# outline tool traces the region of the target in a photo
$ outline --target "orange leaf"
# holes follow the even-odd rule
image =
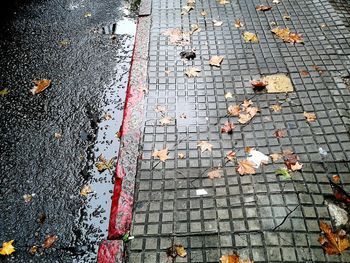
[[[343,230],[339,230],[335,232],[333,232],[331,226],[326,223],[322,221],[320,223],[320,229],[323,233],[322,234],[318,240],[327,254],[331,255],[332,254],[342,254],[344,250],[346,250],[350,245],[349,241],[346,237],[346,232]]]
[[[29,91],[31,91],[33,95],[35,95],[43,91],[51,85],[51,80],[46,79],[42,79],[40,80],[34,80],[35,86]]]
[[[333,175],[332,178],[333,182],[337,184],[339,184],[341,181],[341,179],[339,175]]]
[[[238,161],[237,167],[236,168],[237,172],[241,175],[250,174],[255,174],[256,172],[256,170],[254,168],[255,164],[252,162],[248,160],[245,159],[243,160]]]
[[[221,256],[220,261],[220,263],[252,263],[254,262],[248,259],[246,260],[241,259],[239,258],[241,257],[236,254],[232,255],[225,255]]]
[[[42,245],[43,248],[46,249],[52,247],[52,246],[58,239],[59,238],[55,235],[47,235],[45,239],[43,244]]]

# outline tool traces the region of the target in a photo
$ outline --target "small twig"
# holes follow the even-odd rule
[[[292,210],[290,210],[290,211],[284,218],[280,224],[276,226],[273,230],[274,231],[282,225],[284,224],[284,223],[290,215],[291,214],[301,205],[299,204]]]

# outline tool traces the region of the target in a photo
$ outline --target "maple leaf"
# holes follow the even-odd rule
[[[240,256],[236,255],[238,254],[234,254],[232,255],[225,255],[221,256],[220,261],[220,263],[254,263],[254,262],[248,259],[246,260],[240,259]]]
[[[214,26],[218,27],[222,25],[223,23],[223,21],[216,20],[212,20]]]
[[[189,77],[196,77],[200,74],[198,73],[201,72],[201,69],[194,67],[190,68],[185,71],[185,74]]]
[[[228,115],[231,116],[239,116],[241,110],[239,105],[232,105],[228,107]]]
[[[231,92],[227,92],[227,94],[226,92],[224,96],[226,100],[230,98],[234,98],[233,97]]]
[[[11,240],[7,242],[3,242],[2,247],[0,249],[0,255],[6,255],[4,256],[11,255],[14,251],[15,253],[15,247],[11,244],[13,244],[14,240]]]
[[[58,236],[54,235],[47,235],[45,238],[44,243],[42,245],[43,248],[46,249],[47,249],[53,246],[54,243],[58,240]]]
[[[236,28],[240,28],[244,26],[244,24],[238,19],[236,20],[235,21],[234,25]]]
[[[321,221],[320,224],[320,230],[323,232],[320,236],[318,240],[327,254],[331,255],[334,254],[342,254],[346,249],[350,247],[350,245],[349,241],[346,236],[346,232],[345,231],[341,229],[335,232],[333,232],[331,226],[326,223],[327,222]]]
[[[271,6],[259,5],[257,7],[256,5],[256,10],[259,11],[267,11],[272,9],[272,7]]]
[[[221,133],[225,133],[232,134],[232,133],[236,126],[232,123],[228,121],[221,127],[221,130],[220,128]]]
[[[222,174],[222,170],[220,169],[215,169],[215,170],[208,172],[208,178],[210,179],[221,178]]]
[[[179,160],[180,159],[184,159],[185,158],[185,154],[183,153],[178,153]]]
[[[340,176],[338,175],[333,175],[332,178],[333,182],[337,184],[340,184],[341,180]]]
[[[170,116],[166,116],[161,119],[160,120],[161,125],[166,125],[171,123],[172,122],[172,118]]]
[[[278,104],[271,105],[270,108],[271,109],[275,112],[279,112],[283,109],[282,108],[281,104],[278,103]]]
[[[254,90],[261,90],[265,88],[268,84],[268,82],[266,80],[262,79],[258,80],[253,80],[251,81],[251,85],[252,85]]]
[[[243,38],[245,42],[247,42],[258,43],[259,41],[259,39],[257,35],[253,33],[247,31],[243,33]]]
[[[159,150],[155,150],[152,154],[153,157],[161,159],[159,160],[163,162],[164,162],[169,158],[168,155],[168,148],[164,148],[166,149]]]
[[[248,113],[251,117],[252,118],[260,111],[259,108],[255,107],[249,107],[245,109],[246,113]]]
[[[242,104],[243,107],[246,108],[252,105],[253,104],[252,100],[244,100]]]
[[[294,43],[304,43],[304,42],[303,38],[301,34],[294,33],[290,33],[288,37],[285,41],[287,42]]]
[[[273,135],[277,138],[281,138],[285,137],[287,133],[286,130],[282,129],[278,129],[274,131]]]
[[[166,112],[166,107],[165,106],[157,105],[155,109],[155,112],[159,112],[163,113]]]
[[[220,67],[222,62],[224,58],[223,56],[214,56],[210,59],[209,64],[212,66]]]
[[[305,112],[303,114],[307,121],[310,122],[314,122],[316,121],[316,117],[315,113],[311,113]]]
[[[197,147],[200,147],[202,153],[208,150],[208,151],[212,151],[212,149],[213,145],[206,141],[199,141],[201,142],[197,144]]]
[[[275,173],[276,175],[281,176],[284,180],[291,179],[291,175],[289,174],[288,169],[284,168],[281,168],[275,171]]]
[[[99,172],[102,172],[108,169],[108,170],[112,168],[114,163],[114,158],[113,158],[108,161],[107,162],[107,158],[106,160],[105,157],[101,154],[98,158],[99,162],[96,162],[95,165]]]
[[[89,185],[84,185],[80,192],[80,196],[81,195],[85,197],[89,195],[87,194],[89,194],[93,192],[91,186]]]
[[[237,161],[237,165],[236,169],[237,171],[240,175],[251,174],[255,174],[256,172],[255,168],[254,170],[255,165],[256,164],[251,161],[245,159],[243,160]]]
[[[283,156],[281,154],[277,153],[274,153],[269,155],[272,161],[275,162],[282,158]]]
[[[0,92],[0,96],[7,96],[5,95],[9,94],[10,91],[9,90],[5,88],[6,89],[2,89]]]
[[[48,88],[51,84],[51,80],[46,79],[42,79],[40,80],[35,80],[33,81],[35,85],[31,90],[30,90],[33,95],[35,95],[43,91]]]
[[[239,116],[238,122],[242,124],[245,124],[249,122],[252,118],[252,116],[251,115],[247,113],[248,114],[244,113],[240,113]]]
[[[226,157],[229,161],[233,161],[236,157],[236,152],[232,151],[226,153]]]

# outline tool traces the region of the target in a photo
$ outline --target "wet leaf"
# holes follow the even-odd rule
[[[278,104],[271,105],[270,108],[271,109],[275,112],[279,112],[283,109],[282,108],[281,104],[278,103]]]
[[[338,175],[333,175],[332,177],[332,181],[337,184],[340,184],[341,180],[340,176]]]
[[[289,173],[288,169],[284,168],[281,168],[277,170],[276,169],[275,174],[279,176],[285,180],[291,179],[291,175]]]
[[[157,105],[155,109],[155,112],[165,113],[166,111],[166,107],[165,106]]]
[[[332,229],[330,225],[323,221],[321,221],[320,224],[320,229],[322,232],[318,240],[327,254],[331,255],[334,254],[343,254],[343,253],[346,249],[350,247],[350,244],[345,231],[341,229],[335,232]]]
[[[37,253],[38,247],[34,245],[34,246],[31,247],[28,252],[32,255],[35,255]]]
[[[232,98],[233,98],[233,96],[231,92],[227,92],[227,94],[226,92],[224,96],[226,100]]]
[[[42,246],[45,249],[47,249],[53,246],[54,243],[58,240],[58,236],[54,235],[47,235]]]
[[[308,122],[315,122],[317,118],[316,117],[315,113],[311,113],[305,112],[303,114],[307,121]]]
[[[283,156],[281,154],[277,153],[274,153],[269,155],[272,161],[275,162],[282,158]]]
[[[285,154],[284,152],[285,161],[284,161],[287,168],[293,171],[299,170],[303,168],[302,167],[303,165],[299,163],[299,158],[296,154],[292,153]]]
[[[194,67],[190,68],[185,71],[185,74],[189,77],[196,77],[200,74],[198,73],[201,72],[201,69]]]
[[[268,82],[266,80],[262,79],[258,80],[253,80],[251,81],[251,85],[252,85],[254,90],[261,90],[265,88],[268,84]]]
[[[302,37],[300,34],[292,33],[290,32],[289,28],[284,28],[276,27],[271,30],[277,37],[281,39],[285,42],[294,43],[302,43],[304,42]]]
[[[214,56],[210,59],[209,64],[212,66],[220,67],[222,62],[224,58],[223,56]]]
[[[196,53],[192,50],[188,50],[190,51],[184,51],[180,52],[180,55],[182,59],[193,60],[195,57],[196,59]]]
[[[3,256],[11,255],[14,251],[15,253],[15,247],[13,245],[14,240],[11,240],[7,242],[3,242],[2,247],[0,249],[0,255],[5,255]]]
[[[251,161],[245,159],[237,162],[237,166],[236,168],[237,172],[241,175],[250,174],[255,174],[256,172],[255,167],[254,169],[255,164]]]
[[[257,35],[253,33],[247,31],[243,33],[243,38],[245,42],[247,42],[258,43],[259,41],[259,39]]]
[[[114,163],[114,158],[110,159],[109,161],[101,154],[98,158],[99,161],[95,163],[95,165],[99,172],[102,172],[108,169],[108,170],[112,168]]]
[[[161,119],[160,120],[161,125],[167,125],[171,123],[172,122],[172,118],[170,116],[166,116]]]
[[[226,153],[226,157],[229,161],[233,161],[236,157],[236,152],[232,151]]]
[[[236,126],[232,123],[228,121],[222,126],[221,125],[221,130],[220,128],[221,133],[226,133],[231,134],[235,128]]]
[[[273,135],[277,138],[281,138],[285,137],[287,133],[286,130],[282,129],[278,129],[274,131]]]
[[[223,24],[223,21],[216,20],[212,20],[214,26],[219,27]]]
[[[234,255],[225,255],[221,256],[220,261],[220,263],[254,263],[254,262],[248,259],[244,260],[239,258],[241,257],[236,254],[232,254]]]
[[[152,154],[153,157],[161,159],[159,160],[163,162],[164,162],[169,158],[168,155],[168,148],[164,148],[166,149],[159,150],[155,150]]]
[[[177,256],[182,257],[186,257],[187,253],[183,245],[179,244],[176,244],[172,246],[168,248],[167,247],[166,253],[168,258],[170,258],[175,259]]]
[[[215,169],[215,170],[208,172],[208,178],[210,179],[221,178],[222,174],[222,170],[220,169]]]
[[[45,79],[40,79],[42,80],[37,80],[33,81],[35,85],[31,90],[30,90],[33,95],[35,95],[42,92],[43,91],[48,88],[51,84],[51,80]]]
[[[0,92],[0,96],[7,96],[5,95],[9,94],[10,91],[9,90],[5,88],[6,89],[2,89]]]
[[[201,150],[201,154],[202,153],[206,151],[210,151],[211,152],[213,147],[214,146],[207,141],[200,141],[197,145],[198,148],[199,146]]]
[[[234,25],[236,28],[240,28],[244,26],[244,24],[238,19],[236,20],[235,21]]]
[[[178,153],[178,158],[180,159],[184,159],[185,158],[185,154],[183,153]]]
[[[228,108],[228,115],[231,116],[239,116],[241,110],[239,105],[230,105]]]
[[[91,186],[89,185],[84,185],[80,192],[80,195],[85,197],[89,196],[87,195],[93,192]]]
[[[257,7],[256,5],[256,10],[259,11],[267,11],[272,9],[272,7],[270,6],[262,5],[258,5]]]

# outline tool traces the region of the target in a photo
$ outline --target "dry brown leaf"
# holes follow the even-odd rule
[[[234,25],[236,28],[240,28],[244,26],[244,24],[238,19],[236,20],[235,21]]]
[[[224,58],[223,56],[214,56],[210,59],[209,64],[212,66],[220,67],[222,62]]]
[[[208,150],[209,151],[211,152],[212,150],[213,145],[206,141],[200,141],[197,145],[197,147],[200,147],[202,153]]]
[[[321,221],[320,224],[320,229],[323,233],[321,235],[318,240],[327,254],[331,255],[334,254],[342,254],[346,249],[350,247],[350,244],[345,231],[341,229],[335,232],[334,233],[330,225],[323,221]]]
[[[252,118],[252,116],[251,115],[247,113],[248,114],[244,113],[240,113],[239,116],[238,122],[242,124],[245,124],[249,122]]]
[[[218,27],[222,25],[223,23],[223,21],[216,20],[212,20],[214,26]]]
[[[304,165],[298,162],[294,163],[296,164],[291,164],[290,167],[291,170],[294,171],[301,170],[303,166]]]
[[[88,194],[92,193],[93,192],[91,186],[89,185],[84,185],[80,192],[80,195],[85,197],[89,195]]]
[[[237,166],[236,168],[237,172],[241,175],[250,174],[255,174],[256,172],[255,168],[254,170],[255,165],[256,164],[248,160],[244,159],[237,162]]]
[[[171,123],[172,122],[172,118],[170,116],[166,116],[160,119],[161,126],[162,125],[167,125]]]
[[[340,184],[341,180],[340,176],[338,175],[333,175],[332,177],[332,181],[337,184]]]
[[[284,156],[279,153],[274,153],[269,155],[273,162],[275,162],[282,158]]]
[[[316,121],[316,117],[315,113],[311,113],[305,112],[303,114],[307,121],[308,122],[314,122]]]
[[[286,136],[287,134],[286,130],[282,129],[278,129],[274,131],[273,135],[277,138],[282,138]]]
[[[259,41],[259,39],[257,35],[253,33],[247,31],[243,33],[243,38],[245,41],[246,42],[258,43]]]
[[[155,109],[154,108],[155,112],[159,112],[164,113],[166,112],[166,107],[165,106],[157,105]]]
[[[258,80],[253,80],[251,81],[251,85],[252,85],[254,90],[260,90],[265,88],[268,84],[268,82],[266,80],[262,79]]]
[[[180,159],[184,159],[185,158],[185,154],[183,153],[178,153],[178,158]]]
[[[256,5],[256,10],[259,11],[267,11],[272,9],[272,7],[270,6],[262,5],[258,5],[257,7]]]
[[[220,128],[221,133],[226,133],[231,134],[235,128],[236,126],[232,123],[228,121],[222,126],[221,125],[221,130]]]
[[[168,148],[164,148],[166,149],[159,150],[155,150],[152,154],[153,157],[161,159],[159,160],[163,162],[164,162],[169,158],[168,155]]]
[[[35,95],[43,91],[48,88],[51,84],[51,80],[46,79],[42,79],[40,80],[35,80],[33,81],[35,85],[31,90],[30,90],[33,95]]]
[[[276,27],[271,30],[274,34],[281,39],[286,42],[293,43],[302,43],[304,42],[302,37],[300,34],[292,33],[290,32],[289,28],[284,28]]]
[[[246,108],[252,105],[253,104],[252,100],[244,100],[242,104],[243,107]]]
[[[54,243],[58,240],[58,236],[54,235],[47,235],[42,246],[45,249],[47,249],[53,246]]]
[[[278,104],[271,105],[270,108],[271,109],[275,112],[279,112],[283,109],[282,108],[281,104],[278,103]]]
[[[230,98],[233,98],[233,94],[231,92],[227,92],[227,94],[226,92],[224,96],[226,100]]]
[[[35,255],[38,249],[38,247],[34,245],[34,246],[31,247],[28,252],[32,255]]]
[[[229,161],[233,161],[236,157],[236,152],[232,151],[226,153],[226,157]]]
[[[245,109],[246,113],[248,113],[251,117],[252,118],[260,111],[259,108],[255,107],[249,107]]]
[[[177,256],[184,257],[186,257],[187,253],[183,245],[180,244],[176,244],[172,246],[168,248],[167,247],[166,253],[168,258],[172,258],[174,261]]]
[[[321,75],[325,74],[324,73],[324,70],[320,67],[316,65],[314,65],[312,66],[315,71],[316,71]]]
[[[222,170],[220,169],[216,169],[214,170],[207,173],[209,174],[207,174],[209,179],[221,178],[222,174]]]
[[[201,72],[201,69],[194,67],[190,68],[185,71],[185,74],[189,77],[196,77],[200,74],[198,73]]]
[[[228,108],[228,115],[231,116],[239,116],[241,110],[239,105],[230,105]]]

